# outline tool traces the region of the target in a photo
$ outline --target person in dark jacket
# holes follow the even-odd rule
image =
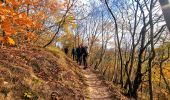
[[[77,55],[76,48],[73,48],[72,50],[72,54],[71,52],[73,59],[74,61],[77,57]]]
[[[83,46],[81,50],[82,50],[82,57],[84,68],[85,70],[87,67],[87,61],[88,53],[88,49],[87,51],[88,47],[87,46]]]
[[[78,62],[80,66],[82,62],[82,49],[81,51],[82,47],[82,44],[80,45],[76,48],[77,56],[77,64]]]
[[[68,52],[68,47],[65,47],[64,50],[64,51],[67,56]]]

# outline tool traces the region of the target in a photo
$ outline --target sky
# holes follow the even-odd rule
[[[90,7],[90,3],[94,3],[95,5],[99,5],[100,4],[100,0],[77,0],[83,4],[89,5]]]
[[[83,3],[88,4],[89,2],[89,0],[79,0]]]

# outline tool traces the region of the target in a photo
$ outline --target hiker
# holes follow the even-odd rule
[[[83,65],[85,70],[87,67],[87,63],[88,49],[87,51],[88,47],[87,46],[83,46],[83,44],[79,45],[80,46],[76,49],[77,55],[77,61],[79,64],[80,65],[84,64]],[[82,62],[83,62],[83,63],[82,64]]]
[[[80,66],[81,65],[82,59],[82,53],[81,52],[82,44],[80,45],[76,48],[77,58],[77,64],[78,62]]]
[[[87,46],[83,46],[82,49],[82,57],[84,68],[85,70],[87,67],[87,63],[88,51],[88,47]]]
[[[68,47],[65,47],[64,50],[64,51],[67,56],[68,52]]]
[[[76,53],[76,48],[73,47],[72,51],[71,55],[72,53],[73,60],[77,59],[76,58],[77,52]]]

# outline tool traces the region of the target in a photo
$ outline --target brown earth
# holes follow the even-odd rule
[[[91,69],[88,69],[83,71],[84,80],[86,84],[86,91],[85,98],[88,100],[128,100],[128,98],[127,98],[123,95],[122,94],[119,90],[120,89],[114,88],[113,87],[110,83],[106,82],[102,75],[98,72]]]
[[[64,55],[64,53],[54,47],[50,47],[46,49],[42,48],[26,46],[21,48],[11,47],[6,47],[0,48],[0,100],[50,100],[48,99],[55,100],[111,100],[121,100],[126,98],[119,92],[110,85],[105,82],[103,78],[97,73],[88,69],[89,70],[84,70],[81,68],[74,62],[70,59]]]

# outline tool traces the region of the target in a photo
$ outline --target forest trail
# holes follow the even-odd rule
[[[125,99],[123,95],[122,97],[121,93],[118,93],[116,89],[111,88],[111,86],[109,86],[105,80],[102,75],[101,75],[97,72],[93,71],[90,69],[85,69],[87,70],[83,70],[84,75],[84,79],[83,79],[87,87],[86,86],[85,93],[85,100],[126,100],[126,97]]]

